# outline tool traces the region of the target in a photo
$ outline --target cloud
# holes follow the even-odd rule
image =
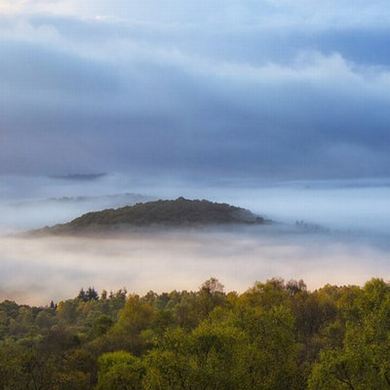
[[[274,27],[292,27],[296,28],[303,25],[317,28],[361,26],[388,24],[390,16],[386,11],[388,5],[386,0],[377,0],[369,2],[362,0],[356,0],[353,4],[347,0],[325,0],[319,3],[308,0],[226,0],[222,2],[218,0],[192,0],[184,2],[177,0],[168,0],[163,3],[156,0],[135,0],[130,3],[125,0],[86,0],[82,2],[75,0],[0,0],[0,11],[6,14],[18,14],[22,13],[33,14],[69,15],[69,16],[103,20],[118,20],[147,22],[151,24],[174,24],[178,25],[211,24],[217,24],[217,27],[231,25],[253,26],[259,24]]]
[[[109,3],[104,1],[78,2],[60,0],[55,2],[41,1],[1,2],[0,47],[0,100],[2,111],[0,122],[0,173],[64,173],[88,170],[109,171],[129,171],[140,174],[163,172],[184,175],[238,176],[327,177],[386,176],[390,174],[390,165],[386,145],[390,140],[387,125],[390,119],[388,111],[390,74],[387,39],[390,26],[383,12],[376,26],[372,20],[380,16],[382,2],[362,3],[361,13],[353,12],[347,2],[326,1],[315,7],[308,1],[219,2],[169,2],[164,9],[154,1]],[[348,22],[340,28],[340,21]]]

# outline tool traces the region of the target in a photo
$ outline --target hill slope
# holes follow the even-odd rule
[[[87,213],[67,223],[46,228],[36,231],[40,233],[63,234],[80,232],[81,231],[108,230],[117,229],[123,227],[139,227],[162,226],[178,227],[185,226],[196,226],[230,224],[262,224],[266,222],[265,219],[252,213],[248,210],[223,203],[216,203],[205,200],[190,200],[182,198],[174,200],[161,200],[142,203],[138,203],[133,206],[128,206],[115,209],[108,209],[100,211]]]

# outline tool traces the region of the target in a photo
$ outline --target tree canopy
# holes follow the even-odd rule
[[[124,290],[98,293],[94,288],[82,289],[76,298],[49,304],[45,307],[32,307],[9,301],[0,302],[0,389],[9,390],[116,389],[206,389],[262,389],[266,390],[303,389],[315,390],[330,389],[390,389],[390,284],[380,279],[372,279],[363,286],[327,286],[310,292],[303,281],[287,281],[276,279],[256,283],[244,293],[226,292],[223,285],[214,277],[200,285],[199,291],[175,291],[159,294],[151,291],[143,296],[128,293]]]

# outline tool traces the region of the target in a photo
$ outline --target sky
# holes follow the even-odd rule
[[[125,172],[135,175],[157,177],[168,175],[186,178],[244,178],[321,179],[379,178],[390,176],[390,6],[387,0],[362,1],[330,0],[317,1],[301,0],[167,0],[163,1],[147,0],[0,0],[0,175],[54,175],[95,172]]]

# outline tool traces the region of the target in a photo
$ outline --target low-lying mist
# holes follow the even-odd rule
[[[213,181],[184,181],[165,178],[142,180],[123,175],[113,175],[98,176],[95,180],[88,180],[40,177],[0,177],[0,232],[10,232],[36,228],[66,222],[86,212],[160,198],[173,199],[182,196],[192,199],[196,198],[228,203],[249,209],[267,217],[281,222],[294,223],[299,220],[322,225],[327,228],[363,232],[367,234],[388,234],[390,230],[390,180],[328,181],[274,182],[234,180],[229,182]]]
[[[228,289],[245,290],[255,281],[275,277],[304,279],[311,289],[327,283],[343,284],[362,283],[374,275],[388,280],[390,273],[390,186],[387,180],[320,182],[246,182],[242,181],[220,182],[186,182],[169,180],[149,181],[136,180],[123,175],[105,175],[89,180],[66,178],[28,177],[0,177],[0,299],[15,299],[21,303],[45,304],[49,301],[73,297],[81,287],[93,286],[98,289],[116,289],[127,287],[129,291],[140,293],[150,290],[197,289],[202,282],[211,276],[219,278]],[[125,237],[87,238],[15,238],[7,234],[68,221],[88,211],[120,206],[158,198],[175,198],[180,196],[224,202],[243,207],[278,222],[272,226],[221,230],[133,233]],[[325,228],[312,231],[305,227],[317,224]],[[309,222],[295,227],[295,220]]]
[[[158,292],[176,289],[197,289],[203,281],[212,276],[218,277],[228,290],[243,291],[252,285],[254,281],[275,277],[303,279],[311,289],[327,284],[361,284],[373,276],[384,277],[389,276],[388,248],[371,245],[355,238],[338,239],[329,234],[300,232],[281,226],[264,226],[260,227],[232,228],[221,230],[211,229],[157,232],[134,232],[127,236],[88,238],[64,237],[31,238],[11,237],[0,238],[1,256],[0,299],[12,299],[21,303],[46,304],[52,299],[56,301],[75,296],[81,287],[93,286],[97,289],[116,290],[124,286],[131,292],[144,293],[152,289]]]

